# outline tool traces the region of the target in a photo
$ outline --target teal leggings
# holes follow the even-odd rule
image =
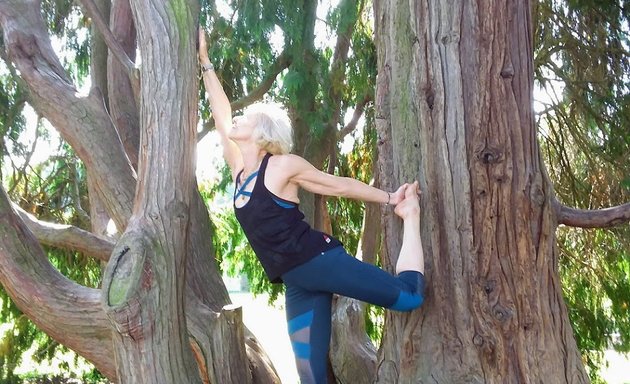
[[[416,271],[406,271],[394,276],[373,265],[361,261],[347,254],[343,247],[337,247],[320,255],[282,275],[286,288],[286,310],[289,333],[295,357],[301,384],[327,384],[327,371],[326,370],[331,331],[331,312],[332,294],[339,294],[397,311],[410,311],[419,307],[424,299],[424,275]]]

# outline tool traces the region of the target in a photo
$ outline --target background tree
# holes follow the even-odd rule
[[[630,114],[628,73],[630,62],[627,42],[629,36],[622,26],[628,23],[629,5],[615,1],[594,3],[586,1],[564,3],[539,1],[535,13],[535,77],[550,97],[539,102],[541,111],[537,117],[541,141],[541,147],[558,199],[568,205],[584,209],[603,208],[630,202],[630,171],[626,160],[630,154]],[[630,258],[630,227],[626,226],[601,229],[568,229],[562,226],[557,233],[560,254],[560,269],[566,299],[578,346],[586,360],[592,381],[598,381],[596,367],[602,364],[602,351],[611,346],[617,350],[627,352],[629,347],[628,298],[630,294],[630,282],[627,265]]]

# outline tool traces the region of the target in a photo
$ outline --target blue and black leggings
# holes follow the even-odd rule
[[[410,311],[419,307],[424,299],[424,277],[422,273],[414,271],[406,271],[394,276],[375,266],[361,261],[347,254],[343,247],[336,247],[285,273],[282,278],[286,286],[286,309],[289,333],[295,356],[301,384],[326,384],[327,360],[331,331],[331,306],[333,293],[349,297],[397,311]]]

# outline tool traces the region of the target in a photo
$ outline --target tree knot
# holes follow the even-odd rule
[[[503,153],[500,149],[491,147],[486,147],[477,153],[477,159],[486,164],[500,163],[503,159]]]

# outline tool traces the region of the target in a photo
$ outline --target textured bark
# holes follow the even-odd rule
[[[127,154],[133,167],[137,169],[139,153],[140,132],[139,123],[137,91],[134,91],[130,77],[136,73],[129,74],[122,63],[111,54],[108,58],[107,75],[108,81],[110,113]],[[110,20],[110,26],[112,33],[131,61],[135,60],[136,48],[136,32],[130,7],[129,0],[118,0],[113,3]]]
[[[588,381],[576,346],[560,288],[554,232],[557,224],[552,207],[553,191],[539,157],[532,110],[533,71],[530,3],[526,1],[434,3],[380,0],[375,2],[379,72],[377,104],[384,184],[391,185],[418,178],[423,192],[422,236],[426,255],[427,296],[423,309],[408,315],[388,314],[376,382],[493,383],[582,383]],[[385,236],[387,266],[395,264],[400,235],[394,228],[398,225],[388,215]]]
[[[189,224],[194,172],[194,151],[197,114],[196,65],[190,58],[194,56],[196,24],[191,4],[182,1],[150,6],[143,2],[130,2],[139,29],[139,40],[143,48],[141,55],[143,66],[141,100],[144,109],[140,119],[142,155],[140,159],[134,213],[125,232],[118,243],[105,272],[102,299],[105,310],[115,327],[114,343],[119,381],[131,383],[201,383],[199,374],[195,375],[196,367],[188,340],[186,323],[184,314],[185,270],[187,251],[187,229]],[[178,72],[178,76],[163,75]]]

